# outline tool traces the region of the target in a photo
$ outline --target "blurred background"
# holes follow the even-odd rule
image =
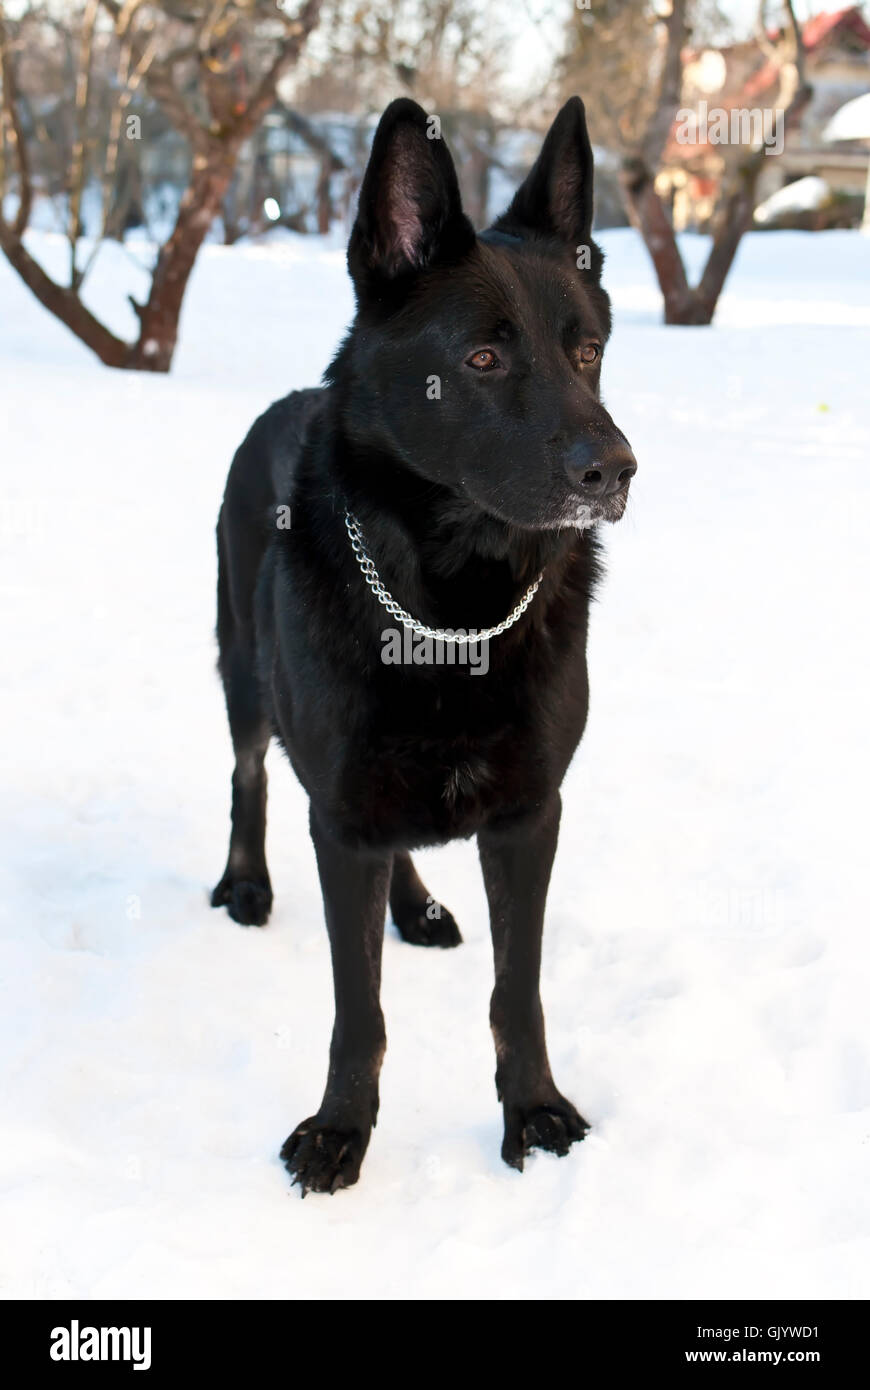
[[[804,0],[526,0],[513,7],[486,0],[41,0],[6,0],[0,6],[2,97],[0,133],[0,246],[34,293],[110,365],[167,370],[171,364],[184,292],[197,252],[205,240],[227,244],[286,233],[346,236],[377,116],[391,97],[410,95],[438,117],[458,164],[467,212],[479,227],[498,213],[535,156],[542,133],[565,97],[579,91],[586,101],[596,154],[596,227],[636,226],[651,253],[668,323],[709,323],[742,234],[749,228],[857,228],[865,217],[870,131],[870,29],[861,5],[825,10]],[[135,305],[140,322],[136,344],[120,344],[77,311],[83,285],[105,240],[157,249],[138,259],[154,273],[149,295]],[[23,243],[28,229],[59,233],[68,243],[67,265],[58,285],[49,284]],[[697,285],[688,284],[674,233],[709,233],[712,251]]]

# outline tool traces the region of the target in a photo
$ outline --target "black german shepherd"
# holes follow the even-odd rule
[[[608,297],[599,284],[603,255],[591,239],[593,162],[583,106],[575,97],[558,114],[531,171],[504,216],[478,236],[463,213],[453,163],[434,119],[409,99],[390,104],[375,136],[347,256],[357,300],[357,316],[320,389],[295,392],[272,406],[254,425],[232,463],[218,526],[218,658],[235,752],[229,859],[211,900],[244,925],[264,925],[273,902],[264,849],[266,794],[264,758],[271,736],[279,738],[307,794],[332,953],[336,1011],[325,1093],[319,1110],[288,1137],[281,1155],[302,1191],[333,1191],[356,1182],[376,1117],[385,1030],[378,996],[386,906],[405,942],[450,947],[462,940],[451,914],[434,903],[412,865],[410,849],[477,834],[496,960],[491,1015],[505,1128],[502,1157],[518,1169],[532,1147],[565,1154],[588,1126],[552,1081],[538,981],[544,909],[560,818],[560,784],[584,730],[588,696],[586,654],[588,608],[597,573],[594,522],[619,520],[637,463],[599,398],[600,359],[612,325]],[[407,630],[433,645],[423,657],[388,665],[382,657],[386,629]],[[464,645],[455,635],[472,627],[488,650],[488,671],[440,658]]]

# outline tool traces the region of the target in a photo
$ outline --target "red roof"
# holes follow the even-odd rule
[[[870,48],[870,28],[862,17],[859,6],[851,6],[835,12],[826,12],[815,16],[804,23],[801,30],[805,51],[810,54],[818,50],[839,30],[849,32]],[[770,58],[744,83],[743,94],[750,97],[762,94],[772,86],[779,74],[779,62],[774,58]],[[780,34],[774,33],[770,38],[776,38]]]
[[[839,11],[819,14],[806,21],[801,30],[805,49],[809,53],[822,44],[841,25],[870,46],[870,29],[862,17],[859,6],[851,6]]]
[[[752,75],[748,78],[743,87],[741,95],[752,97],[760,94],[768,90],[777,78],[780,70],[780,64],[772,58],[765,61],[763,65]]]

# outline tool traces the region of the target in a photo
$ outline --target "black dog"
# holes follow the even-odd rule
[[[378,995],[386,903],[403,939],[420,945],[454,946],[462,939],[451,915],[434,904],[408,856],[412,848],[477,834],[496,960],[491,1015],[505,1128],[502,1157],[517,1168],[534,1146],[563,1155],[588,1127],[552,1081],[538,983],[543,917],[560,816],[560,784],[585,727],[588,693],[585,650],[589,601],[597,573],[593,522],[620,519],[637,463],[599,399],[599,371],[610,326],[609,299],[599,284],[603,256],[592,240],[592,155],[582,103],[575,97],[558,114],[536,163],[502,218],[478,237],[462,211],[454,167],[434,120],[408,99],[391,103],[376,133],[347,256],[358,304],[353,325],[319,389],[293,393],[259,418],[234,458],[218,525],[220,666],[236,758],[229,863],[211,899],[241,924],[265,924],[273,900],[264,852],[267,744],[277,735],[307,793],[333,961],[336,1013],[324,1101],[287,1139],[281,1155],[303,1191],[332,1191],[356,1182],[376,1117],[385,1032]],[[382,632],[411,625],[431,647],[428,660],[386,665]],[[489,671],[431,657],[464,646],[438,634],[472,624],[487,648]]]

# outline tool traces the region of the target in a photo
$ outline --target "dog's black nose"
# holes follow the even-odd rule
[[[616,440],[605,444],[597,445],[584,442],[574,445],[569,460],[569,472],[573,486],[584,496],[590,498],[603,498],[625,488],[637,471],[637,463],[632,451],[625,440]]]

